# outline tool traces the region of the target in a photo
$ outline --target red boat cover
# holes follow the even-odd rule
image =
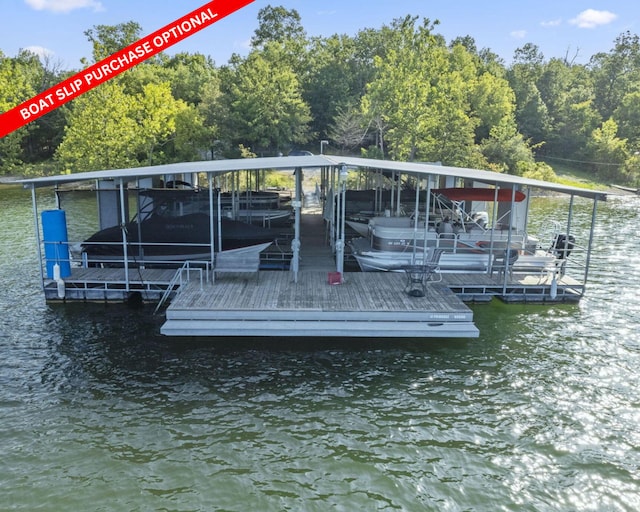
[[[490,188],[470,188],[453,188],[435,189],[431,191],[435,194],[440,194],[454,201],[496,201],[496,189]],[[522,191],[515,191],[515,197],[513,194],[513,190],[504,188],[497,190],[497,202],[511,202],[513,197],[516,203],[522,201],[527,197]]]

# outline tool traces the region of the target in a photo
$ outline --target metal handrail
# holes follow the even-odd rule
[[[190,275],[191,271],[197,271],[200,276],[200,289],[203,290],[203,277],[202,268],[191,268],[191,264],[200,263],[206,263],[206,278],[208,281],[209,269],[209,262],[205,262],[185,261],[183,265],[178,269],[169,283],[158,303],[154,311],[154,316],[164,304],[171,294],[175,285],[177,284],[181,287],[183,284],[183,274],[186,270],[187,282],[190,282]]]
[[[153,314],[155,315],[164,304],[169,297],[172,291],[174,286],[181,280],[182,272],[185,268],[188,262],[185,262],[182,267],[178,269],[169,283],[163,294],[158,302]]]

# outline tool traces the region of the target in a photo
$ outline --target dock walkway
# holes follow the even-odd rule
[[[326,272],[300,271],[297,284],[291,272],[261,272],[259,282],[241,274],[229,274],[202,289],[193,283],[185,285],[166,311],[167,322],[161,328],[162,334],[176,336],[270,336],[289,337],[296,336],[383,337],[477,337],[479,333],[473,322],[473,313],[458,297],[445,286],[429,283],[425,297],[411,297],[405,292],[406,278],[402,273],[346,273],[342,285],[329,285]]]
[[[317,196],[313,192],[305,195],[304,207],[301,217],[301,245],[299,270],[319,270],[325,272],[335,271],[336,265],[332,250],[326,239],[325,224],[322,215],[322,209]]]

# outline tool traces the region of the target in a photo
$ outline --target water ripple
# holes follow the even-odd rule
[[[159,324],[147,311],[87,304],[52,307],[42,303],[27,241],[15,234],[29,229],[28,212],[12,217],[12,229],[0,235],[12,254],[26,254],[17,269],[6,253],[0,260],[0,274],[5,285],[0,301],[4,314],[0,321],[0,400],[3,464],[0,474],[1,501],[10,510],[219,510],[231,511],[332,510],[532,510],[639,510],[640,432],[639,382],[640,342],[636,319],[640,311],[638,288],[628,277],[639,274],[635,234],[640,208],[637,200],[612,200],[601,206],[589,289],[581,305],[527,306],[496,304],[472,306],[482,337],[477,340],[402,340],[391,346],[375,341],[220,341],[168,340],[157,335]],[[577,220],[585,237],[588,233],[589,209],[578,207]],[[558,207],[546,199],[540,210]]]

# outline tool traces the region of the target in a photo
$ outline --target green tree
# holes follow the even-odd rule
[[[175,136],[172,142],[174,147],[172,153],[174,161],[189,161],[200,160],[204,157],[213,158],[214,155],[210,153],[215,130],[213,127],[205,125],[204,120],[198,109],[190,105],[185,108],[178,111],[175,120]]]
[[[16,58],[6,57],[0,50],[0,112],[5,112],[26,100],[38,92],[38,86],[41,81],[42,73],[42,67],[37,57],[33,54],[26,51],[21,51]]]
[[[62,139],[66,122],[65,115],[65,107],[51,111],[30,124],[27,136],[23,142],[24,162],[37,163],[47,161],[51,159]],[[51,57],[45,55],[40,57],[32,56],[29,60],[29,65],[34,72],[32,74],[37,94],[49,89],[72,74],[72,72],[61,72],[61,63],[53,61]]]
[[[476,122],[475,139],[476,144],[489,137],[491,129],[502,122],[514,122],[515,104],[515,96],[505,76],[505,70],[495,61],[496,57],[487,52],[479,53],[475,49],[475,41],[468,36],[454,40],[449,46],[453,61],[453,66],[462,81],[461,88],[468,99],[468,115]]]
[[[616,122],[611,118],[603,123],[601,127],[594,130],[590,140],[587,145],[587,153],[592,163],[591,165],[594,170],[601,178],[612,179],[616,179],[619,175],[625,163],[630,156],[627,146],[627,140],[619,138],[617,133],[618,129]]]
[[[412,160],[423,157],[418,147],[430,136],[432,141],[438,120],[435,111],[439,94],[444,94],[444,90],[438,88],[439,77],[443,75],[447,66],[446,50],[432,33],[433,26],[428,19],[416,31],[415,26],[416,18],[408,17],[403,20],[396,21],[390,34],[387,51],[385,57],[377,56],[373,59],[377,77],[368,85],[366,94],[362,100],[362,108],[365,115],[371,119],[379,116],[388,125],[387,140],[392,156],[396,159],[405,159]]]
[[[0,50],[0,113],[5,112],[27,100],[42,90],[44,71],[40,61],[36,55],[27,51],[22,51],[14,58],[6,57]],[[0,172],[7,174],[17,172],[28,157],[28,152],[24,149],[28,147],[28,137],[36,128],[36,124],[32,123],[12,132],[0,140]]]
[[[331,138],[330,133],[340,121],[338,117],[360,105],[368,84],[373,80],[376,72],[373,58],[386,56],[389,41],[394,35],[394,30],[388,27],[383,27],[379,30],[369,29],[362,30],[354,37],[338,34],[324,38],[314,38],[309,42],[304,72],[300,74],[304,99],[310,106],[312,117],[311,131],[321,139]],[[382,142],[379,130],[376,137]]]
[[[558,178],[551,166],[543,162],[530,162],[520,161],[517,165],[516,174],[530,179],[534,179],[552,182],[558,181]]]
[[[481,143],[482,152],[492,169],[499,172],[506,172],[510,174],[522,174],[523,165],[533,164],[534,162],[532,151],[522,135],[516,129],[515,124],[504,118],[502,122],[492,128],[490,132],[490,136]]]
[[[636,188],[640,187],[640,153],[635,152],[627,158],[624,165],[620,171],[621,182],[624,183],[635,186]]]
[[[18,173],[23,162],[22,158],[23,154],[22,147],[22,143],[27,134],[27,127],[23,127],[8,134],[0,139],[0,174],[9,174]]]
[[[621,137],[627,139],[631,148],[636,150],[640,150],[640,91],[629,91],[624,97],[614,112],[614,116],[619,126],[619,133]]]
[[[450,165],[467,165],[478,162],[479,153],[474,147],[474,131],[479,122],[470,115],[469,90],[466,82],[474,73],[473,63],[462,46],[457,44],[455,51],[448,51],[442,38],[433,33],[434,24],[425,19],[416,29],[416,18],[407,17],[402,20],[396,20],[387,38],[387,47],[385,55],[374,58],[376,75],[362,101],[362,109],[368,119],[381,118],[386,126],[386,141],[392,156],[397,159],[443,161]]]
[[[301,22],[301,18],[297,10],[293,9],[289,10],[281,6],[275,7],[269,5],[260,9],[258,13],[258,19],[259,25],[254,34],[251,40],[251,46],[256,49],[263,49],[269,44],[275,42],[283,43],[287,41],[294,40],[302,41],[306,38],[306,34]]]
[[[145,155],[147,166],[154,163],[154,152],[169,142],[176,132],[176,119],[180,113],[188,109],[187,104],[180,100],[175,100],[171,93],[171,89],[168,83],[162,84],[148,84],[143,87],[142,93],[134,97],[136,108],[133,116],[137,123],[137,133],[138,147]],[[163,162],[167,160],[164,155],[157,155],[156,161]]]
[[[544,58],[537,46],[529,43],[515,51],[514,62],[508,72],[508,79],[516,98],[516,108],[515,112],[518,130],[526,139],[531,140],[535,145],[545,141],[550,128],[550,121],[547,107],[544,102],[538,88],[537,83],[543,71],[543,64]]]
[[[564,60],[552,59],[545,65],[542,73],[538,80],[537,85],[542,100],[547,110],[549,123],[542,154],[561,156],[565,158],[580,158],[588,139],[595,128],[602,122],[593,104],[594,94],[592,81],[586,68],[580,65],[570,65]]]
[[[308,61],[309,65],[302,84],[304,100],[308,103],[313,120],[311,124],[311,130],[321,139],[329,137],[328,131],[330,125],[335,119],[339,112],[346,112],[353,106],[358,105],[363,92],[354,82],[357,78],[356,66],[354,62],[355,46],[354,40],[346,36],[335,35],[328,38],[317,38],[311,42]]]
[[[301,17],[295,9],[288,10],[282,6],[274,7],[269,5],[259,10],[258,16],[258,26],[251,40],[251,49],[259,51],[263,51],[270,47],[280,47],[280,53],[279,58],[284,61],[292,69],[300,83],[304,82],[308,69],[308,57],[306,33],[301,23]]]
[[[575,158],[579,160],[583,158],[585,149],[592,133],[602,121],[599,115],[593,106],[592,100],[579,101],[583,97],[576,91],[577,98],[573,101],[569,101],[562,113],[562,117],[557,119],[552,132],[549,137],[549,142],[543,154],[558,155],[565,158]]]
[[[203,136],[201,141],[202,145],[201,149],[206,150],[210,158],[217,158],[225,154],[225,145],[227,150],[230,144],[229,140],[220,140],[220,126],[228,122],[229,117],[228,112],[228,106],[225,102],[221,89],[221,84],[220,73],[216,73],[214,77],[203,86],[201,102],[197,106],[199,116],[202,120],[203,126],[207,131],[207,134]]]
[[[148,84],[158,84],[166,83],[170,84],[172,96],[176,99],[182,100],[191,105],[197,106],[202,99],[204,87],[211,81],[217,80],[217,71],[211,59],[201,54],[194,54],[180,53],[172,57],[162,54],[153,59],[144,62],[130,69],[118,77],[128,94],[138,94],[142,92],[144,86]]]
[[[598,53],[591,58],[589,65],[592,70],[594,80],[595,98],[595,105],[603,119],[608,119],[621,104],[626,93],[637,90],[640,82],[640,39],[638,35],[625,32],[616,39],[614,49],[608,53]]]
[[[230,141],[232,146],[243,144],[250,147],[255,152],[263,152],[274,153],[287,148],[292,144],[302,144],[309,140],[308,125],[311,119],[308,105],[303,101],[300,85],[296,75],[283,57],[283,50],[279,44],[269,44],[261,51],[254,50],[244,59],[235,58],[230,68],[223,73],[223,88],[225,107],[225,117],[222,121],[223,137]]]
[[[122,85],[113,80],[103,84],[74,100],[73,108],[70,112],[64,138],[56,153],[56,158],[68,169],[75,172],[130,167],[139,165],[137,154],[142,143],[139,134],[139,126],[135,119],[138,106],[134,97],[126,94]]]
[[[133,43],[141,38],[142,27],[136,22],[130,21],[114,25],[97,25],[90,29],[84,32],[84,34],[92,45],[94,51],[92,51],[94,62],[98,62],[102,60]]]

